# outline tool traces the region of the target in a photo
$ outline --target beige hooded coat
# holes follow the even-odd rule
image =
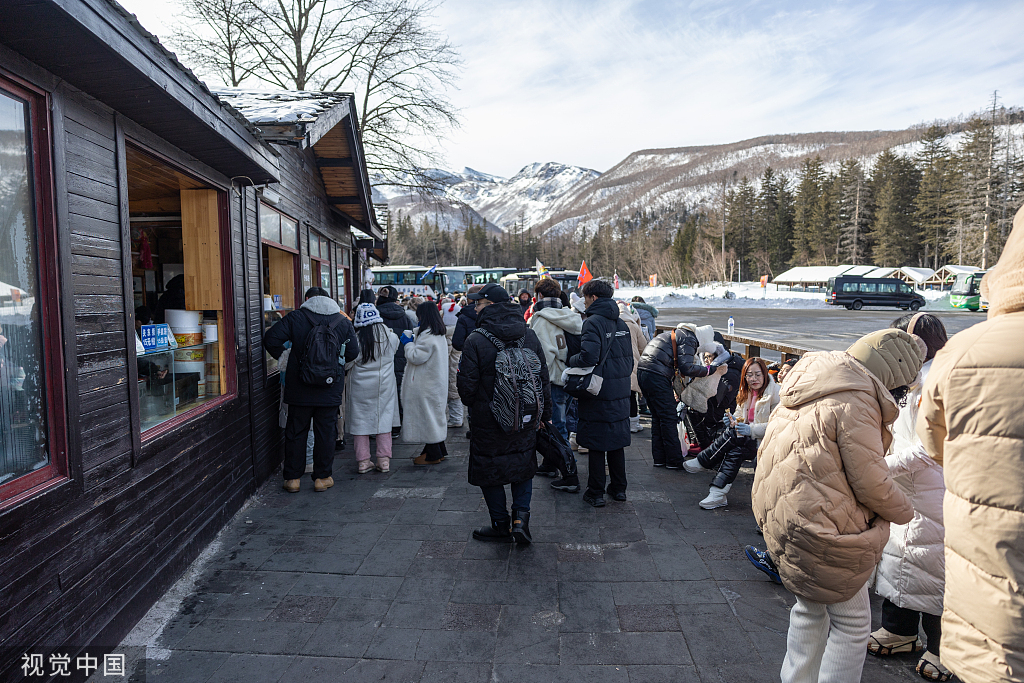
[[[620,312],[620,317],[626,324],[630,332],[633,352],[633,369],[631,377],[631,391],[640,393],[640,390],[637,377],[637,369],[640,358],[648,342],[646,337],[643,333],[639,316],[633,307],[629,304],[620,300],[617,304]]]
[[[942,662],[966,683],[982,683],[1024,680],[1024,402],[1021,398],[1024,378],[1024,207],[1015,216],[1014,226],[998,264],[983,277],[982,292],[990,302],[988,320],[955,335],[936,356],[924,388],[917,431],[931,458],[943,465],[946,489],[943,505],[945,525],[945,585],[941,649]]]
[[[752,494],[753,510],[786,588],[808,600],[830,604],[850,600],[868,581],[887,541],[890,522],[909,523],[914,513],[908,500],[891,479],[884,457],[892,438],[887,428],[899,414],[896,404],[882,382],[854,357],[845,352],[807,353],[787,377],[781,391],[781,405],[772,412],[759,452]]]

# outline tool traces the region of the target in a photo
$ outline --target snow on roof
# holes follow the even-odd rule
[[[935,273],[934,269],[927,268],[907,267],[903,267],[898,270],[917,283],[921,283],[932,277]]]
[[[273,90],[260,90],[237,88],[222,88],[212,91],[218,98],[236,109],[249,121],[256,125],[284,125],[314,122],[325,112],[352,96],[348,93],[305,91]]]
[[[890,277],[899,269],[890,267],[878,267],[873,269],[863,276],[867,278],[885,278]]]
[[[848,269],[842,272],[843,275],[854,276],[866,276],[866,274],[877,269],[873,266],[867,265],[859,265],[857,266],[847,266]]]
[[[980,270],[980,268],[972,266],[956,265],[948,264],[940,268],[938,272],[945,272],[953,275],[976,272]]]
[[[855,266],[847,265],[838,266],[815,266],[795,267],[788,270],[773,279],[772,283],[779,284],[822,283],[827,282],[829,278],[844,274]]]

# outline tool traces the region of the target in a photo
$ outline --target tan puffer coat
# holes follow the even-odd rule
[[[982,291],[990,301],[989,319],[955,335],[935,358],[924,389],[917,430],[930,456],[944,466],[946,490],[944,501],[946,575],[941,650],[942,662],[966,683],[982,683],[1024,680],[1024,402],[1021,398],[1024,373],[1024,208],[1015,216],[1014,227],[997,266],[984,277]]]
[[[646,346],[648,341],[642,330],[642,327],[639,316],[630,304],[621,301],[617,303],[620,313],[620,317],[626,324],[630,332],[634,359],[631,380],[631,391],[640,393],[640,388],[638,383],[637,374],[638,363]]]
[[[843,352],[807,353],[787,377],[781,391],[781,405],[772,412],[759,452],[752,494],[753,510],[786,589],[808,600],[830,604],[850,600],[870,578],[888,537],[890,522],[909,523],[914,513],[908,500],[891,479],[884,457],[892,438],[887,428],[898,415],[897,405],[883,384],[852,356]]]

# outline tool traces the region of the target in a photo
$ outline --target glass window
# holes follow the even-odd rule
[[[40,309],[43,304],[37,267],[39,261],[38,228],[35,207],[35,179],[33,171],[31,120],[31,103],[0,89],[0,188],[0,484],[49,466],[47,404],[44,358],[44,334]]]
[[[878,292],[888,294],[895,294],[897,290],[897,283],[878,283]]]
[[[862,293],[875,293],[877,288],[876,283],[861,282],[859,285],[859,291]]]
[[[263,268],[263,305],[264,333],[294,309],[297,296],[296,289],[296,268],[298,257],[293,253],[266,244],[262,246]],[[279,361],[265,352],[267,376],[278,372]]]
[[[909,285],[908,285],[904,283],[900,285],[900,291],[903,293],[910,293],[911,289]]]
[[[298,222],[286,216],[281,215],[281,244],[298,250]]]
[[[225,289],[226,255],[226,193],[180,171],[133,146],[127,146],[126,155],[133,280],[143,284],[139,296],[146,308],[136,314],[136,344],[137,388],[141,430],[145,439],[146,432],[184,414],[199,411],[233,390],[230,335],[230,291]],[[261,206],[260,235],[271,234],[279,222],[275,213]]]
[[[277,243],[281,243],[281,215],[264,204],[261,204],[259,213],[260,231],[261,238],[267,240]]]

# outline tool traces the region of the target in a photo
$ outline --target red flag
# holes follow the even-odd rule
[[[581,286],[587,282],[593,279],[593,275],[592,275],[587,267],[585,260],[582,263],[578,277],[578,286]]]

